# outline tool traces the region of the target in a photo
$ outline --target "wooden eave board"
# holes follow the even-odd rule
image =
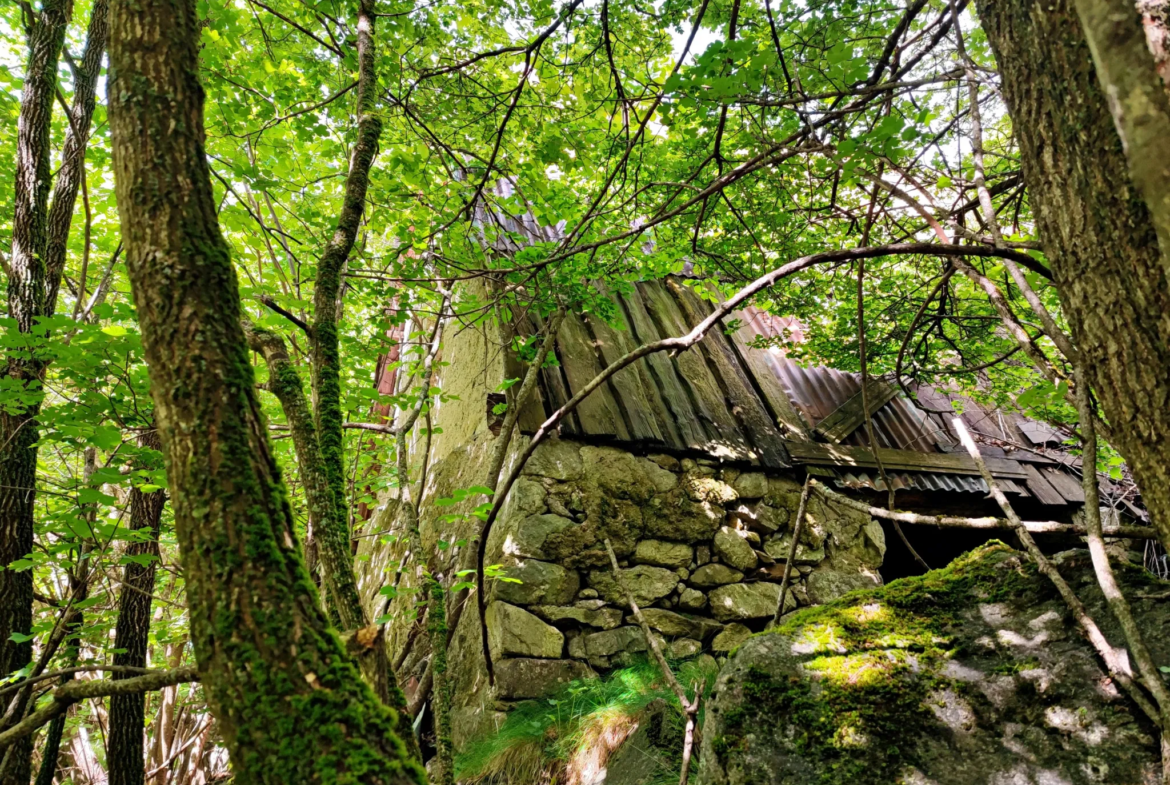
[[[688,449],[699,450],[704,448],[711,438],[705,429],[701,417],[692,405],[689,387],[679,374],[674,362],[665,352],[650,354],[640,362],[661,391],[660,397],[667,409],[683,445]],[[662,338],[645,306],[642,296],[636,289],[618,299],[624,309],[633,334],[632,339],[639,345],[656,342]]]
[[[1049,483],[1053,487],[1069,502],[1076,504],[1084,504],[1084,492],[1080,480],[1056,467],[1043,466],[1038,470]]]
[[[549,408],[549,414],[563,407],[571,397],[565,381],[562,368],[559,364],[560,360],[558,350],[557,365],[546,365],[541,372],[541,380],[544,390],[546,402]],[[577,411],[573,411],[560,422],[559,430],[562,435],[576,435],[581,433]],[[533,319],[538,329],[543,328],[542,320],[533,313]]]
[[[774,420],[790,439],[807,440],[811,437],[808,425],[794,405],[781,381],[780,360],[766,350],[750,346],[760,334],[755,329],[750,318],[744,311],[731,311],[730,320],[738,326],[736,330],[727,336],[739,359],[740,363],[754,381],[756,387],[761,394]],[[725,298],[711,285],[708,289],[721,301]]]
[[[878,453],[886,470],[905,471],[916,471],[972,475],[978,475],[979,471],[970,456],[965,454],[923,453],[904,450],[880,449]],[[877,468],[877,461],[872,451],[867,448],[853,446],[795,442],[785,444],[789,454],[796,463],[837,466],[853,466],[867,468]],[[1028,476],[1020,464],[1012,460],[999,458],[985,458],[987,465],[993,476],[1013,479],[1026,480]]]
[[[830,442],[839,443],[850,435],[865,422],[865,418],[871,415],[895,397],[898,393],[895,388],[882,380],[870,379],[867,386],[868,401],[865,401],[861,391],[846,401],[816,426],[815,432]],[[868,411],[863,407],[863,403],[868,403]]]
[[[791,464],[783,445],[783,437],[746,374],[737,354],[721,330],[715,329],[707,334],[700,344],[717,376],[733,414],[737,415],[742,428],[754,445],[763,465],[772,468],[789,468]],[[667,279],[667,288],[674,296],[691,330],[710,314],[710,309],[692,290],[673,279]]]
[[[699,347],[693,347],[672,358],[678,369],[678,374],[688,385],[693,393],[693,403],[709,435],[709,441],[702,447],[706,451],[736,459],[753,459],[758,457],[749,440],[741,430],[739,424],[728,408],[725,394],[709,368],[703,352]],[[652,317],[669,336],[685,335],[690,330],[677,302],[660,281],[639,283],[639,288],[648,311]]]

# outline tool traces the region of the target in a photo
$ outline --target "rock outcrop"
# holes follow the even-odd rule
[[[1155,730],[1107,677],[1052,586],[1022,555],[997,542],[970,553],[943,569],[792,614],[776,630],[750,637],[739,647],[719,677],[704,727],[700,785],[894,785],[1088,785],[1092,783],[1151,785],[1160,781]],[[1120,572],[1158,662],[1170,664],[1170,604],[1152,598],[1169,587],[1134,567]],[[1115,645],[1122,641],[1094,580],[1087,553],[1073,550],[1056,558],[1057,565]],[[728,626],[714,642],[723,646],[736,633],[742,641],[748,631]]]

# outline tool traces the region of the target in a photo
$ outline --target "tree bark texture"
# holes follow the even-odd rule
[[[145,493],[136,488],[130,491],[130,530],[141,534],[127,547],[126,555],[131,558],[147,556],[154,558],[145,563],[130,561],[124,567],[115,634],[114,664],[145,668],[149,636],[153,593],[159,553],[158,537],[166,496],[163,490]],[[111,696],[109,707],[109,725],[106,762],[110,785],[143,785],[145,772],[143,749],[143,736],[145,721],[145,696],[141,693]],[[138,445],[161,451],[161,444],[156,430],[151,429],[140,437]]]
[[[51,179],[50,158],[52,104],[57,84],[56,68],[71,10],[69,0],[46,0],[29,37],[29,55],[18,123],[12,250],[7,278],[8,314],[20,332],[29,335],[45,312],[45,259],[47,206]],[[26,408],[18,413],[0,411],[0,677],[29,665],[32,653],[32,641],[12,642],[12,633],[28,634],[32,625],[33,577],[31,570],[9,570],[8,565],[29,555],[33,548],[37,433],[36,416],[40,408],[42,361],[30,352],[11,352],[6,359],[6,373],[11,381],[28,392]],[[27,785],[31,775],[31,739],[23,739],[13,751],[0,778],[2,785]]]
[[[1109,421],[1113,443],[1131,467],[1162,543],[1170,548],[1170,352],[1170,289],[1148,210],[1131,182],[1126,159],[1071,0],[977,0],[978,10],[999,65],[1003,89],[1020,147],[1022,167],[1036,221],[1088,380],[1099,397]]]
[[[115,0],[111,5],[110,113],[119,214],[170,486],[186,586],[192,638],[207,699],[229,752],[237,781],[249,783],[419,783],[425,777],[396,734],[396,714],[378,701],[328,625],[296,540],[293,516],[268,440],[243,333],[236,275],[218,227],[205,150],[202,89],[198,79],[197,46],[200,34],[193,0]]]
[[[1073,0],[1093,57],[1096,75],[1101,83],[1129,165],[1130,176],[1147,207],[1161,247],[1164,270],[1170,273],[1170,100],[1158,72],[1141,16],[1131,0]]]

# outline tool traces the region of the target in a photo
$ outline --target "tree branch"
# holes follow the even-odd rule
[[[4,749],[14,742],[32,733],[42,726],[63,713],[73,704],[88,699],[153,691],[178,684],[200,681],[195,666],[185,666],[172,670],[158,671],[145,675],[117,680],[110,679],[96,680],[71,680],[55,689],[48,705],[33,712],[12,727],[0,733],[0,749]]]

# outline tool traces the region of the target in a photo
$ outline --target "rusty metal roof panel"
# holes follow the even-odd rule
[[[886,472],[895,490],[914,490],[953,493],[971,493],[984,495],[988,494],[988,489],[981,477],[934,473]],[[886,490],[885,484],[878,473],[855,469],[847,470],[831,470],[834,482],[839,488],[859,489]],[[1029,496],[1028,492],[1015,481],[1008,479],[997,480],[1006,494]]]

